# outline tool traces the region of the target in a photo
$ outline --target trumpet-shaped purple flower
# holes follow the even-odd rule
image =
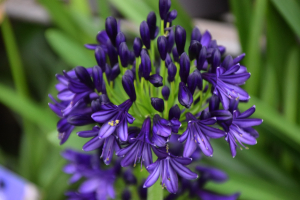
[[[82,179],[83,173],[87,170],[93,169],[92,168],[92,164],[93,156],[91,155],[81,153],[74,151],[70,149],[66,149],[63,153],[62,151],[62,156],[67,160],[70,162],[68,164],[64,166],[63,171],[68,174],[73,174],[69,181],[70,183],[74,183],[78,181],[81,177]]]
[[[102,139],[101,140],[98,136],[100,128],[98,126],[94,126],[92,130],[85,131],[81,131],[76,134],[79,136],[85,138],[94,137],[85,144],[84,145],[82,149],[85,151],[90,151],[98,149],[101,147],[102,147],[102,152],[100,158],[103,158],[104,163],[107,165],[109,165],[112,160],[114,150],[116,153],[120,148],[119,144],[115,135],[113,134],[106,138]]]
[[[98,168],[91,170],[85,172],[85,176],[87,179],[80,185],[79,189],[79,193],[84,194],[88,194],[94,192],[96,195],[96,199],[99,200],[105,200],[108,198],[115,198],[115,194],[114,187],[113,187],[116,177],[115,173],[113,168],[106,170],[102,170]]]
[[[132,124],[135,119],[128,113],[128,111],[132,104],[132,100],[126,100],[126,101],[119,105],[119,106],[111,104],[112,103],[101,105],[101,110],[92,114],[92,117],[96,122],[104,124],[100,127],[99,134],[99,138],[105,138],[109,136],[116,131],[117,134],[119,138],[123,141],[127,141],[128,137],[128,123]]]
[[[183,82],[180,82],[179,87],[178,99],[179,103],[187,108],[190,108],[191,104],[192,106],[193,100],[193,96],[192,94]]]
[[[131,142],[131,144],[124,148],[120,150],[115,154],[118,156],[122,156],[123,158],[121,162],[121,166],[123,167],[128,166],[132,164],[136,165],[136,161],[141,163],[141,169],[143,164],[143,162],[146,167],[152,163],[152,154],[150,145],[152,144],[150,141],[150,134],[151,122],[150,118],[146,118],[144,122],[140,132],[136,138],[130,138]]]
[[[158,158],[156,162],[148,166],[147,169],[150,173],[150,174],[146,180],[143,187],[149,187],[153,185],[158,179],[160,176],[160,181],[162,186],[167,188],[166,189],[171,193],[176,193],[178,189],[178,179],[177,174],[178,174],[182,177],[189,180],[195,179],[199,176],[197,174],[189,170],[185,165],[191,164],[192,160],[193,159],[187,158],[177,157],[170,154],[160,149],[153,148],[153,150],[157,156]]]
[[[224,129],[227,133],[225,139],[229,144],[232,156],[235,157],[236,155],[236,148],[238,147],[238,143],[243,147],[247,149],[243,144],[254,145],[257,143],[256,138],[258,137],[258,133],[251,127],[260,125],[263,121],[262,119],[254,118],[247,118],[250,117],[255,111],[255,106],[254,106],[245,111],[246,112],[241,113],[237,110],[233,110],[232,120],[230,120],[226,122],[221,124]]]
[[[238,99],[242,101],[246,101],[250,99],[250,97],[247,92],[239,87],[237,86],[243,84],[244,84],[246,80],[250,78],[250,73],[242,73],[236,74],[240,67],[240,65],[236,64],[226,71],[225,68],[219,67],[218,66],[216,74],[212,73],[204,73],[203,72],[202,77],[213,85],[214,89],[213,93],[219,96],[223,106],[226,111],[229,107],[229,100],[232,99]]]
[[[225,132],[221,130],[209,126],[207,125],[212,125],[216,123],[216,118],[212,118],[201,120],[199,120],[190,113],[186,113],[186,119],[188,123],[188,125],[186,130],[179,139],[180,142],[186,141],[183,154],[184,157],[190,157],[192,154],[196,149],[196,148],[198,144],[200,148],[205,155],[208,156],[212,157],[213,153],[213,149],[209,141],[210,138],[219,138],[225,136]]]

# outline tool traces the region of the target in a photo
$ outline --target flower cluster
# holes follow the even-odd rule
[[[120,162],[114,162],[122,167],[133,166],[139,163],[146,168],[149,174],[142,187],[149,188],[160,178],[161,185],[171,193],[177,193],[179,180],[185,181],[197,179],[198,174],[191,171],[187,166],[200,157],[195,155],[201,151],[206,156],[213,157],[213,148],[209,140],[223,137],[229,145],[232,156],[236,157],[236,150],[239,146],[247,148],[244,144],[252,145],[256,144],[257,131],[251,127],[262,124],[262,119],[248,118],[255,112],[255,105],[243,113],[238,110],[238,102],[247,102],[250,97],[247,92],[240,87],[250,76],[245,66],[240,65],[240,61],[244,58],[245,53],[234,58],[228,54],[225,58],[225,47],[218,45],[207,30],[202,34],[197,27],[193,29],[189,45],[185,29],[179,25],[172,26],[173,21],[177,16],[177,10],[170,11],[171,0],[159,0],[159,13],[161,21],[161,27],[157,27],[157,18],[154,12],[149,13],[146,20],[139,25],[140,37],[136,37],[133,42],[133,50],[129,50],[125,34],[120,29],[120,23],[114,17],[108,17],[105,22],[105,30],[99,32],[96,38],[98,43],[84,45],[89,49],[94,51],[97,65],[89,68],[78,66],[57,76],[58,101],[50,95],[53,103],[49,103],[50,108],[61,118],[57,124],[57,129],[59,133],[60,144],[65,143],[76,126],[91,125],[88,129],[77,133],[78,137],[92,138],[82,146],[84,151],[98,150],[103,161],[107,165],[111,164],[115,153],[119,158]],[[77,195],[91,195],[96,194],[95,198],[102,194],[101,185],[106,182],[108,196],[113,197],[114,171],[108,173],[89,165],[90,156],[66,155],[65,157],[73,163],[66,168],[66,173],[73,173],[72,182],[83,176],[89,178],[80,188],[78,193],[69,193],[70,198]],[[197,184],[202,186],[206,179],[202,173],[209,174],[210,179],[215,180],[214,169],[196,168],[202,172]],[[178,154],[178,150],[171,148],[171,140],[176,135],[180,144],[185,142],[182,154]],[[203,189],[196,194],[204,199],[212,193]],[[232,195],[234,200],[238,195]],[[93,187],[88,185],[92,183]]]

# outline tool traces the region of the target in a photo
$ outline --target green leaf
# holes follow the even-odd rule
[[[84,46],[79,44],[74,40],[64,33],[62,31],[54,29],[48,29],[46,32],[46,37],[48,41],[51,46],[57,53],[59,55],[69,64],[74,67],[79,65],[81,66],[90,67],[96,64],[93,54],[92,50],[90,52],[84,48]]]
[[[51,112],[50,114],[50,109],[48,108],[45,109],[44,107],[38,105],[34,102],[25,97],[23,97],[19,95],[10,88],[1,84],[0,85],[0,102],[23,117],[24,118],[29,120],[34,123],[35,123],[45,130],[50,130],[54,129],[57,122],[57,120]]]
[[[271,64],[266,64],[266,68],[264,71],[265,77],[266,78],[262,80],[261,88],[262,86],[261,93],[261,99],[266,103],[276,109],[279,102],[279,93],[278,91],[279,85],[276,79],[276,73],[275,68],[270,65]]]
[[[299,24],[300,18],[300,7],[295,0],[288,0],[284,1],[280,0],[274,0],[270,1],[272,2],[281,14],[285,19],[290,26],[298,36],[299,38],[300,36],[300,22]]]
[[[248,69],[248,71],[252,74],[250,79],[248,80],[246,86],[245,84],[245,88],[251,95],[255,95],[257,94],[260,82],[260,75],[262,65],[261,60],[261,56],[260,41],[261,35],[263,28],[264,18],[266,11],[267,4],[268,0],[256,0],[255,3],[254,11],[252,17],[251,23],[250,24],[248,42],[246,51],[245,64]]]
[[[270,83],[266,81],[268,80],[263,80],[264,83],[267,83],[269,88],[265,85],[266,89],[276,88],[276,95],[278,103],[282,104],[284,96],[284,80],[283,78],[286,74],[286,70],[283,70],[284,66],[286,66],[288,56],[290,52],[288,51],[295,45],[296,41],[295,35],[286,22],[280,14],[276,9],[272,3],[269,3],[268,6],[266,18],[267,19],[266,28],[266,36],[267,46],[266,51],[267,68],[264,72],[264,78],[266,75],[267,79],[270,76],[269,71],[273,71],[270,73],[275,73],[275,83]],[[260,95],[266,95],[264,90]],[[267,69],[271,67],[273,69]],[[271,84],[274,84],[273,87]]]
[[[297,195],[297,190],[291,190],[288,188],[283,187],[266,181],[261,178],[255,176],[251,176],[243,174],[240,174],[235,171],[227,172],[230,178],[226,183],[220,184],[209,182],[206,187],[207,188],[220,193],[227,194],[231,194],[237,192],[241,192],[240,199],[295,199]]]
[[[146,20],[147,16],[150,11],[152,11],[150,7],[143,1],[139,0],[125,0],[127,1],[121,0],[111,0],[110,2],[128,19],[136,23],[136,24],[140,24],[142,21]]]
[[[287,62],[286,69],[286,73],[284,85],[284,102],[283,109],[286,119],[293,123],[296,123],[298,110],[296,109],[298,106],[298,96],[299,86],[298,88],[299,83],[298,79],[299,69],[299,57],[300,53],[298,48],[294,48],[290,50],[290,53]]]
[[[231,0],[230,2],[231,10],[233,13],[235,17],[235,24],[238,30],[240,42],[241,42],[242,49],[245,51],[247,49],[249,34],[250,27],[249,26],[251,20],[252,12],[252,2],[248,0]]]
[[[70,13],[63,3],[64,2],[59,1],[39,0],[38,1],[46,8],[55,24],[62,30],[74,39],[75,39],[80,42],[84,36],[82,33],[82,31],[79,26],[75,23],[70,14]]]

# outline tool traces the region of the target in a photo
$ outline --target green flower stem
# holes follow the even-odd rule
[[[120,56],[118,56],[118,62],[121,74],[124,75],[125,71],[125,69],[122,65],[120,58]]]
[[[140,59],[140,57],[137,57],[136,60],[136,69],[135,67],[136,71],[136,75],[135,73],[136,77],[136,82],[138,86],[140,83],[138,71],[139,71]],[[136,86],[135,87],[136,89]]]
[[[155,74],[155,68],[154,64],[155,58],[155,51],[154,42],[156,41],[152,40],[151,41],[150,55],[151,63],[151,70],[152,74]]]
[[[163,37],[164,33],[164,20],[161,20],[161,34]]]
[[[160,183],[160,180],[157,180],[155,184],[148,188],[147,196],[147,200],[163,200],[163,191],[164,191]],[[153,160],[157,160],[157,156],[153,153],[152,154]]]

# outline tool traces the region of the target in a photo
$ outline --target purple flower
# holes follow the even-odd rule
[[[178,25],[175,28],[175,41],[177,49],[179,55],[181,55],[184,51],[186,40],[186,32],[184,28]]]
[[[186,115],[186,119],[188,123],[187,129],[186,130],[179,139],[180,142],[186,141],[183,154],[184,157],[190,157],[195,150],[196,150],[197,144],[198,144],[203,153],[207,156],[208,156],[212,157],[213,153],[213,149],[209,141],[209,138],[219,138],[225,136],[225,132],[221,130],[209,126],[207,125],[212,125],[216,123],[216,118],[211,118],[203,120],[199,120],[190,113],[188,112]]]
[[[118,33],[118,25],[116,19],[111,16],[109,17],[107,17],[105,22],[105,26],[106,32],[111,41],[115,46],[116,43],[116,37]]]
[[[188,108],[192,105],[193,101],[193,96],[192,94],[183,82],[180,82],[179,86],[178,99],[179,103],[187,108]]]
[[[153,11],[149,13],[147,17],[147,23],[149,27],[150,32],[150,36],[151,40],[154,40],[157,36],[159,32],[159,29],[157,25],[156,27],[156,16],[154,12]]]
[[[80,185],[79,189],[79,193],[84,194],[88,194],[94,192],[95,192],[96,198],[98,200],[105,200],[108,198],[115,198],[115,194],[114,187],[113,187],[116,177],[115,173],[113,168],[106,170],[102,170],[98,168],[95,169],[91,170],[90,170],[85,173],[86,180]]]
[[[122,78],[122,84],[125,91],[130,98],[133,103],[136,99],[136,94],[134,84],[134,76],[131,70],[127,70],[125,74]]]
[[[160,98],[152,97],[151,100],[151,104],[155,110],[157,110],[159,112],[163,112],[164,110],[164,100]]]
[[[204,73],[203,72],[202,77],[213,85],[214,89],[213,93],[219,96],[223,106],[226,111],[229,107],[229,100],[232,99],[238,99],[242,101],[246,101],[250,99],[250,97],[247,92],[237,86],[243,84],[244,84],[246,80],[250,78],[250,73],[242,73],[236,74],[240,67],[240,65],[236,64],[226,71],[225,68],[219,67],[217,69],[216,74],[212,73]]]
[[[143,21],[140,25],[140,32],[141,38],[143,42],[143,44],[147,47],[145,48],[150,49],[150,40],[151,42],[150,34],[150,30],[148,25],[146,21]]]
[[[164,86],[162,89],[162,95],[165,101],[166,100],[167,101],[169,97],[170,93],[170,90],[168,86]]]
[[[97,194],[93,192],[89,193],[84,193],[84,194],[72,191],[69,191],[64,194],[66,195],[68,200],[97,200],[96,195]]]
[[[140,132],[136,138],[130,138],[130,140],[131,144],[130,144],[126,147],[120,150],[115,154],[118,156],[122,156],[123,158],[121,162],[121,166],[123,167],[128,166],[134,164],[135,167],[137,161],[141,163],[141,169],[143,162],[146,167],[152,163],[152,154],[150,145],[152,144],[150,141],[150,134],[151,122],[150,118],[146,118],[144,122]]]
[[[163,86],[163,82],[161,81],[163,81],[163,77],[162,77],[158,74],[154,74],[149,77],[149,82],[155,87],[159,87]]]
[[[162,36],[159,36],[157,40],[157,44],[158,50],[160,54],[161,59],[164,60],[166,59],[167,53],[167,41],[166,37]],[[164,67],[163,65],[162,67]]]
[[[254,106],[245,111],[246,112],[241,113],[237,110],[233,111],[232,121],[230,121],[226,123],[221,124],[224,129],[227,133],[225,139],[229,144],[232,156],[235,157],[236,155],[236,148],[238,147],[238,143],[243,147],[247,149],[243,144],[254,145],[257,143],[256,138],[258,137],[258,133],[252,128],[252,126],[256,126],[261,124],[263,121],[262,119],[254,118],[247,118],[250,117],[255,111],[255,106]]]
[[[99,138],[105,138],[109,136],[116,131],[117,134],[119,138],[123,141],[127,141],[128,137],[128,126],[127,122],[129,122],[131,125],[135,119],[128,113],[128,111],[132,104],[132,100],[127,100],[118,106],[110,103],[102,105],[101,106],[101,110],[92,114],[92,117],[96,122],[104,124],[100,127],[99,134]]]
[[[141,52],[143,44],[142,46],[142,40],[139,38],[137,37],[134,39],[133,46],[135,57],[139,57]]]
[[[171,6],[171,0],[159,0],[159,10],[160,16],[162,20],[166,20],[165,19],[167,16],[167,14]]]
[[[94,126],[92,130],[85,131],[81,131],[76,134],[79,136],[85,138],[94,137],[86,143],[84,145],[82,149],[85,151],[90,151],[95,150],[103,146],[102,149],[102,153],[100,157],[101,158],[103,158],[104,163],[107,165],[109,165],[112,160],[114,150],[116,153],[120,148],[119,144],[115,135],[113,134],[106,138],[102,139],[99,138],[98,135],[100,129],[98,126]]]
[[[154,148],[153,149],[158,158],[155,163],[152,164],[147,167],[147,169],[150,173],[150,174],[146,180],[143,187],[149,187],[153,185],[158,179],[160,176],[161,184],[162,186],[167,188],[167,190],[171,193],[176,193],[178,189],[178,179],[177,174],[178,174],[182,177],[189,180],[195,179],[199,176],[197,174],[189,170],[185,165],[191,164],[192,160],[193,159],[187,158],[177,157],[167,153],[162,150]]]
[[[80,153],[76,151],[70,149],[66,149],[63,153],[62,151],[62,156],[67,160],[70,162],[68,164],[64,166],[63,171],[68,174],[73,174],[69,181],[70,183],[74,183],[78,181],[83,175],[86,170],[92,169],[92,164],[93,156],[91,155]]]

